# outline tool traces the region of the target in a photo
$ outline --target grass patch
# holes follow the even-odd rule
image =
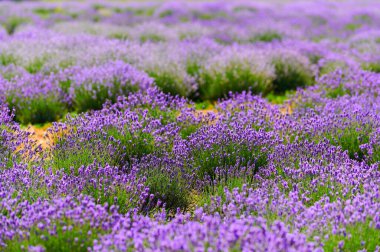
[[[372,71],[370,72],[380,73],[380,63],[376,62],[369,62],[362,65],[363,70]]]
[[[43,69],[45,61],[45,59],[43,58],[38,58],[26,66],[25,67],[25,68],[29,73],[34,74],[38,73],[39,72]]]
[[[58,170],[63,168],[66,173],[71,174],[73,169],[75,175],[78,175],[78,169],[82,166],[86,166],[95,163],[102,165],[109,165],[121,167],[125,165],[130,165],[134,159],[139,159],[156,151],[155,144],[153,136],[149,133],[138,130],[132,133],[127,126],[122,130],[115,127],[110,127],[101,131],[88,132],[70,136],[64,136],[57,141],[52,153],[52,167]]]
[[[226,201],[226,189],[230,191],[234,189],[234,188],[238,188],[241,189],[246,182],[244,178],[234,177],[236,178],[232,178],[225,183],[219,183],[216,187],[212,188],[208,188],[201,193],[197,198],[196,205],[201,207],[205,205],[210,205],[213,197],[220,197],[221,201],[221,205],[222,204]]]
[[[350,158],[355,159],[360,161],[363,160],[366,154],[360,147],[361,145],[369,142],[370,134],[372,131],[372,126],[367,124],[365,125],[361,125],[354,123],[351,125],[343,129],[338,129],[334,132],[327,132],[323,135],[330,141],[330,143],[335,146],[340,146],[343,150],[347,151]]]
[[[288,90],[284,92],[286,93],[281,94],[277,94],[273,92],[269,93],[266,97],[266,98],[270,103],[279,104],[284,104],[285,101],[289,100],[292,96],[296,94],[296,91],[292,90]]]
[[[210,101],[206,101],[208,100],[200,102],[195,103],[195,108],[198,110],[200,110],[213,109],[214,107],[213,103]]]
[[[189,125],[183,125],[180,130],[180,133],[179,133],[182,139],[186,139],[191,135],[195,133],[201,126],[200,124],[191,124]]]
[[[15,65],[17,62],[17,60],[15,56],[11,54],[7,53],[4,53],[0,54],[0,65],[5,66],[7,66],[13,64]]]
[[[99,234],[103,232],[101,228],[94,229],[88,224],[79,225],[67,220],[55,223],[55,235],[50,234],[49,230],[39,228],[36,226],[31,229],[28,237],[17,237],[14,239],[6,242],[6,246],[3,251],[23,251],[35,246],[39,246],[48,251],[66,252],[64,251],[83,252],[88,251],[88,248],[93,246],[93,240],[97,238]]]
[[[223,183],[227,184],[229,179],[241,176],[245,176],[248,181],[253,179],[253,177],[259,170],[261,168],[267,164],[267,153],[262,151],[262,147],[250,144],[240,142],[239,144],[231,141],[226,143],[217,143],[213,144],[209,147],[205,147],[197,148],[192,151],[193,167],[197,167],[196,172],[200,180],[207,179],[211,187],[215,187],[215,183]]]
[[[250,90],[256,94],[262,93],[263,94],[267,94],[271,89],[270,78],[264,74],[252,71],[251,67],[245,65],[241,63],[236,62],[228,65],[225,69],[217,71],[204,71],[200,74],[199,87],[199,92],[201,100],[216,100],[227,96],[229,92],[241,92],[246,90]]]
[[[165,37],[162,36],[158,34],[148,33],[149,34],[144,34],[140,35],[140,42],[143,43],[149,42],[153,42],[157,43],[158,42],[162,42],[166,40]]]
[[[343,251],[357,251],[365,249],[368,251],[375,251],[377,246],[379,246],[380,242],[380,229],[375,228],[370,226],[369,221],[363,223],[358,223],[349,225],[346,227],[346,231],[347,235],[339,234],[329,236],[331,237],[324,243],[324,251],[336,251],[338,250]],[[341,243],[341,246],[338,245]]]
[[[341,84],[335,88],[331,88],[327,87],[325,89],[326,93],[326,97],[331,99],[335,99],[339,97],[343,96],[347,94],[350,95],[350,91],[349,90],[345,88],[343,84]]]
[[[4,27],[9,35],[15,34],[14,33],[18,27],[25,23],[29,22],[29,19],[27,18],[15,16],[10,16],[3,24]]]
[[[99,141],[93,140],[95,141],[79,142],[70,144],[71,141],[69,141],[63,138],[56,143],[52,153],[51,165],[54,170],[58,170],[63,169],[66,174],[71,174],[78,175],[78,169],[83,166],[87,166],[92,164],[95,162],[100,165],[113,164],[113,160],[110,155],[106,150],[99,150],[96,146]]]
[[[170,211],[176,211],[178,207],[182,210],[186,210],[190,203],[190,191],[188,187],[188,182],[184,180],[180,173],[176,171],[157,168],[154,168],[145,173],[146,181],[145,185],[149,188],[149,192],[154,195],[153,202],[151,200],[147,206],[148,211],[153,210],[150,208],[156,206],[157,201],[159,200],[165,204],[165,208]]]
[[[346,30],[351,31],[355,31],[361,28],[362,26],[361,24],[353,23],[349,23],[351,24],[346,24],[344,28]]]
[[[277,58],[272,61],[275,68],[275,78],[273,81],[274,91],[278,93],[284,93],[289,90],[294,90],[300,87],[304,87],[309,86],[313,83],[314,77],[309,69],[300,62],[295,59],[287,59]]]
[[[130,35],[126,33],[121,33],[122,32],[118,33],[113,33],[107,36],[109,37],[107,38],[114,39],[125,41],[130,39]]]
[[[168,93],[172,95],[179,95],[185,97],[189,96],[190,91],[188,85],[184,83],[184,81],[182,77],[177,75],[178,74],[162,71],[164,72],[158,71],[149,71],[149,76],[153,78],[155,80],[155,84],[165,93]]]
[[[117,150],[115,155],[113,157],[115,163],[120,165],[131,164],[133,158],[139,159],[143,157],[156,151],[154,137],[150,133],[139,130],[132,132],[127,128],[130,126],[126,126],[122,131],[114,127],[111,127],[105,130],[108,137],[116,140],[115,142]]]
[[[124,10],[131,12],[135,15],[138,16],[142,16],[151,17],[155,13],[156,7],[152,7],[138,8],[128,7]]]
[[[249,42],[253,43],[258,42],[266,42],[281,41],[283,36],[275,31],[268,31],[266,32],[260,33],[255,35],[249,39]]]
[[[56,10],[54,9],[45,8],[39,7],[41,8],[35,8],[33,11],[34,13],[38,15],[42,18],[46,19],[50,17],[51,15],[56,13]]]
[[[110,87],[105,86],[99,83],[95,83],[91,85],[91,88],[87,88],[82,85],[75,88],[74,93],[73,104],[73,108],[78,112],[85,112],[89,110],[98,110],[102,108],[104,103],[108,100],[114,103],[116,102],[118,96],[125,95],[134,92],[138,91],[139,88],[138,85],[123,85],[118,81],[114,81],[112,86]],[[66,86],[63,87],[67,89],[67,85],[70,85],[70,83],[61,83]]]
[[[163,18],[171,16],[174,14],[173,10],[166,10],[162,12],[158,15],[160,16],[158,17]]]
[[[26,125],[30,123],[33,124],[43,124],[43,123],[56,121],[66,114],[67,110],[64,104],[55,97],[53,96],[41,96],[33,98],[25,98],[11,95],[7,97],[7,102],[10,108],[15,110],[15,119],[16,121]]]

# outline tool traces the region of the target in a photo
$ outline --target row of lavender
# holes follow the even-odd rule
[[[117,96],[123,95],[155,85],[165,92],[198,100],[213,100],[226,96],[229,91],[240,92],[247,89],[257,94],[263,94],[283,92],[311,84],[316,73],[325,69],[328,63],[312,64],[307,56],[309,48],[302,50],[290,49],[290,45],[271,45],[273,52],[264,47],[239,45],[223,46],[209,40],[194,42],[166,43],[162,44],[123,42],[83,35],[79,36],[66,36],[44,31],[29,30],[13,36],[0,43],[0,50],[4,52],[1,59],[4,66],[2,68],[3,77],[0,82],[1,99],[16,110],[16,119],[24,123],[38,123],[55,120],[69,110],[81,112],[91,109],[99,109],[106,99],[114,101]],[[37,116],[44,113],[47,118],[31,118],[32,114]],[[333,54],[326,53],[326,58]]]
[[[16,120],[25,124],[53,121],[72,111],[80,112],[92,109],[99,109],[104,101],[108,99],[115,102],[115,98],[156,84],[164,92],[187,97],[194,100],[214,100],[225,97],[229,91],[239,92],[249,90],[256,94],[282,93],[313,84],[315,78],[338,68],[353,70],[361,69],[379,71],[379,31],[376,26],[379,16],[374,2],[360,3],[350,2],[338,5],[326,2],[320,3],[254,4],[245,2],[233,3],[188,3],[183,6],[174,3],[114,3],[102,4],[91,1],[78,3],[1,3],[0,10],[4,30],[1,35],[0,48],[0,100],[16,111]],[[146,79],[141,87],[135,82],[137,77]],[[117,75],[121,71],[125,72],[121,80]],[[100,77],[103,71],[110,72]]]
[[[285,113],[283,107],[270,104],[262,98],[246,93],[235,95],[217,104],[217,112],[202,113],[195,110],[191,102],[162,93],[153,87],[119,99],[114,104],[108,103],[102,110],[86,113],[55,125],[48,131],[51,147],[46,150],[34,145],[25,132],[19,130],[6,109],[1,112],[2,146],[0,181],[1,203],[0,242],[4,250],[61,251],[227,251],[310,251],[357,250],[378,251],[380,243],[380,161],[379,74],[367,72],[344,73],[336,71],[319,79],[316,86],[298,92],[292,101],[293,113]]]
[[[86,1],[76,2],[34,2],[18,4],[4,3],[0,6],[1,17],[0,21],[6,33],[12,34],[23,26],[31,25],[39,27],[47,27],[71,33],[81,31],[108,36],[112,38],[148,40],[195,39],[202,37],[211,37],[227,43],[232,41],[243,42],[279,40],[292,38],[299,39],[317,39],[329,38],[344,39],[356,33],[372,29],[378,29],[377,24],[379,20],[379,5],[376,1],[366,0],[359,3],[355,1],[346,1],[342,4],[328,1],[308,2],[263,2],[238,1],[228,2],[189,2],[179,3],[175,1],[161,2],[123,2]]]

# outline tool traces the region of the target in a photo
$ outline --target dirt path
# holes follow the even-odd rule
[[[49,123],[42,126],[29,125],[26,130],[27,131],[32,133],[31,138],[31,139],[37,141],[35,142],[43,148],[43,149],[47,149],[49,146],[49,140],[46,136],[47,131],[52,125],[53,124]],[[209,113],[213,113],[217,116],[218,112],[215,108],[208,108],[206,109],[197,109],[195,113],[199,113],[199,115],[203,116]],[[292,105],[288,104],[288,105],[281,108],[280,107],[280,112],[283,114],[291,114],[292,112]]]
[[[43,149],[49,148],[48,139],[46,136],[47,129],[53,125],[51,124],[47,124],[42,127],[37,127],[33,125],[28,126],[27,131],[33,133],[31,136],[31,139],[36,141],[39,146],[40,144]]]

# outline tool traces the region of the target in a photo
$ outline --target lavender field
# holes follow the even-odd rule
[[[0,1],[0,251],[208,251],[380,251],[380,2],[376,0],[350,1],[203,1],[87,1]]]

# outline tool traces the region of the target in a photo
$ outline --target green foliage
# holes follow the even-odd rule
[[[131,133],[126,126],[125,130],[121,130],[114,127],[110,127],[97,132],[93,132],[94,135],[91,141],[83,141],[79,139],[77,140],[75,145],[69,143],[65,137],[62,137],[57,141],[52,153],[51,166],[55,169],[64,169],[65,172],[70,174],[74,168],[74,174],[78,176],[78,169],[82,166],[87,166],[95,162],[101,165],[124,166],[122,165],[130,164],[133,158],[137,158],[138,159],[155,151],[155,145],[153,136],[150,134],[142,131],[142,130]],[[114,150],[112,154],[105,149],[110,147]],[[99,146],[96,148],[93,146]]]
[[[190,203],[190,191],[188,187],[188,183],[183,179],[180,173],[176,173],[172,171],[171,173],[162,169],[157,168],[153,168],[145,174],[146,178],[146,185],[150,188],[149,192],[155,196],[153,202],[149,202],[150,206],[154,206],[158,199],[166,204],[166,209],[174,211],[178,208],[182,210],[186,210]]]
[[[173,15],[173,11],[171,10],[166,10],[162,12],[159,14],[160,19],[161,18],[168,17]]]
[[[96,23],[97,23],[101,21],[101,17],[97,15],[94,15],[92,19],[93,22]]]
[[[108,36],[108,38],[112,39],[116,39],[124,41],[129,39],[130,35],[126,33],[118,32],[120,33],[113,33]]]
[[[361,24],[351,23],[350,24],[346,24],[344,28],[349,31],[356,31],[357,29],[361,28],[362,25]]]
[[[190,124],[188,125],[183,125],[180,130],[180,137],[181,135],[182,139],[184,139],[188,138],[191,134],[195,133],[201,126],[201,125]]]
[[[7,247],[3,248],[6,251],[23,251],[31,246],[41,246],[48,251],[67,252],[65,251],[82,252],[88,251],[88,247],[93,246],[93,240],[97,238],[103,231],[99,228],[95,229],[91,228],[90,224],[85,224],[81,225],[77,223],[73,223],[69,219],[64,221],[60,221],[55,224],[56,227],[56,231],[54,235],[50,234],[48,230],[45,229],[41,230],[36,226],[32,228],[28,237],[17,237],[10,241],[6,241]]]
[[[299,194],[301,198],[303,195],[307,196],[308,200],[307,202],[304,202],[306,206],[312,206],[318,201],[322,199],[322,197],[329,197],[330,202],[334,202],[339,199],[340,200],[346,200],[352,196],[350,192],[345,194],[342,192],[348,188],[345,184],[344,186],[338,182],[333,180],[330,178],[326,178],[323,184],[319,184],[311,189],[309,184],[313,184],[312,180],[317,179],[315,175],[310,175],[303,179],[302,179],[298,185],[301,185],[299,189]]]
[[[44,58],[38,58],[36,59],[25,67],[26,70],[30,73],[34,74],[41,71],[43,68],[45,62]]]
[[[234,189],[234,188],[238,188],[240,189],[242,188],[244,184],[246,184],[245,178],[237,177],[230,179],[226,182],[219,183],[218,185],[213,188],[206,188],[206,190],[201,193],[200,197],[197,198],[197,203],[196,201],[197,206],[198,206],[210,205],[212,197],[220,197],[221,199],[221,203],[223,204],[226,200],[225,190],[226,188],[230,191]]]
[[[267,31],[259,34],[257,34],[249,39],[249,41],[254,43],[255,42],[264,42],[281,41],[283,36],[275,31]]]
[[[49,189],[51,190],[51,188],[48,188],[47,187],[45,183],[44,185],[36,186],[31,187],[26,190],[23,190],[22,193],[21,197],[22,199],[32,203],[37,201],[39,199],[48,199],[50,195],[49,194]]]
[[[124,11],[122,8],[118,7],[114,7],[113,10],[115,13],[123,13]]]
[[[211,20],[215,18],[216,16],[210,13],[204,13],[198,12],[194,12],[194,14],[196,17],[197,18],[203,20]]]
[[[261,147],[253,145],[253,144],[228,142],[228,143],[219,144],[214,144],[209,148],[204,148],[194,149],[192,153],[193,162],[193,166],[197,168],[196,172],[200,180],[209,177],[212,188],[215,180],[218,183],[227,183],[229,179],[241,176],[245,176],[247,180],[251,179],[252,181],[254,175],[259,171],[259,169],[266,165],[268,161],[267,153],[263,151]],[[252,166],[251,170],[247,169]]]
[[[77,19],[79,15],[78,13],[70,13],[69,16],[71,16],[72,19]]]
[[[69,92],[69,88],[70,90],[71,84],[72,84],[70,79],[65,80],[61,81],[60,80],[59,85],[60,89],[66,94],[70,93]]]
[[[365,70],[373,72],[380,73],[380,63],[378,62],[370,62],[363,64],[362,68]]]
[[[195,61],[191,61],[189,60],[186,65],[186,72],[191,76],[197,77],[198,76],[201,69],[201,65],[197,62]]]
[[[178,95],[183,96],[185,97],[189,95],[189,89],[182,78],[175,73],[156,71],[150,71],[149,73],[150,77],[154,78],[155,82],[155,83],[163,92],[168,93],[174,95]]]
[[[33,11],[34,13],[38,15],[42,18],[48,18],[53,14],[56,12],[55,9],[44,8],[40,7],[41,8],[35,8]]]
[[[346,63],[341,61],[330,61],[323,65],[319,70],[319,74],[320,76],[336,71],[338,69],[346,69],[347,67]]]
[[[8,34],[11,35],[15,32],[18,27],[23,24],[29,22],[29,19],[22,17],[14,16],[10,16],[3,25],[5,29],[6,29]]]
[[[65,173],[70,174],[78,175],[78,169],[82,166],[87,166],[94,163],[95,161],[99,164],[103,165],[108,164],[113,165],[113,160],[109,153],[100,150],[94,147],[97,141],[92,142],[82,142],[75,146],[68,145],[66,139],[62,138],[57,142],[55,147],[51,154],[51,161],[50,165],[54,170],[58,170],[63,169]]]
[[[318,54],[311,54],[306,56],[308,57],[308,58],[311,64],[315,64],[315,65],[319,63],[319,62],[322,58],[322,56]]]
[[[351,224],[346,227],[346,233],[352,236],[340,234],[331,235],[324,245],[324,251],[337,251],[339,246],[339,242],[343,241],[343,246],[341,251],[357,251],[365,249],[367,251],[375,251],[380,242],[380,230],[370,226],[369,221],[362,223],[360,222],[355,224]]]
[[[111,127],[105,130],[107,136],[112,138],[116,140],[117,144],[114,148],[117,148],[116,155],[113,155],[113,159],[116,164],[123,165],[131,163],[132,158],[136,158],[139,159],[147,155],[152,153],[156,150],[155,146],[154,137],[150,133],[144,132],[140,130],[133,132],[129,131],[128,126],[123,130],[118,129],[115,127]]]
[[[285,101],[289,100],[296,92],[293,90],[288,90],[283,94],[277,94],[273,92],[269,93],[266,97],[267,100],[272,103],[277,104],[284,104]]]
[[[202,110],[210,108],[213,108],[213,104],[209,101],[201,101],[203,102],[198,102],[195,104],[195,108],[198,110]]]
[[[273,82],[275,92],[279,93],[283,93],[289,90],[294,90],[300,87],[305,87],[310,85],[314,82],[314,77],[311,71],[305,66],[300,62],[294,60],[288,59],[290,60],[277,58],[272,61],[275,68],[275,74],[276,76]]]
[[[197,19],[204,20],[213,20],[219,18],[223,18],[227,17],[227,14],[224,12],[218,11],[220,12],[211,13],[207,13],[198,11],[194,11],[193,14]]]
[[[158,34],[150,33],[145,33],[140,36],[140,39],[141,43],[150,42],[161,42],[166,40],[165,37]]]
[[[379,163],[380,161],[380,150],[376,145],[376,147],[373,154],[370,159],[369,162],[373,164],[374,163]],[[379,169],[380,171],[380,167],[379,165]]]
[[[338,87],[334,88],[329,88],[327,87],[325,88],[326,92],[326,97],[332,99],[334,99],[343,96],[347,94],[350,94],[350,91],[346,89],[345,88],[343,84],[340,84]]]
[[[367,24],[371,23],[372,19],[372,17],[370,15],[366,14],[358,14],[360,15],[356,15],[355,14],[354,19],[365,23],[369,23]]]
[[[149,106],[144,107],[148,110],[147,116],[157,119],[159,119],[163,125],[167,125],[169,123],[176,122],[179,112],[174,110],[164,111],[159,108],[160,107],[155,107],[153,108]]]
[[[105,8],[107,7],[101,4],[94,4],[93,6],[94,10],[98,11]]]
[[[121,83],[115,80],[112,87],[107,87],[99,83],[93,83],[90,90],[83,86],[76,87],[74,93],[73,104],[73,108],[78,112],[84,112],[90,110],[97,110],[102,108],[104,103],[109,99],[112,103],[116,102],[117,97],[122,95],[126,95],[130,93],[138,91],[138,86],[129,85],[125,85],[121,86]],[[62,85],[70,85],[66,83],[62,83]]]
[[[258,9],[254,8],[255,7],[241,5],[242,6],[238,6],[234,7],[233,11],[235,12],[239,12],[248,11],[253,13],[258,11],[256,10]]]
[[[7,53],[3,53],[1,54],[0,55],[0,65],[5,66],[11,65],[12,64],[16,64],[17,60],[15,56],[11,54]]]
[[[370,134],[372,131],[371,125],[360,125],[356,123],[352,123],[352,125],[343,129],[338,129],[337,132],[327,132],[323,135],[330,141],[331,145],[340,146],[343,150],[348,151],[349,158],[354,159],[363,160],[365,153],[360,147],[360,145],[368,143]]]
[[[126,10],[132,12],[134,15],[139,16],[143,16],[150,17],[154,14],[156,9],[155,7],[143,8],[137,8],[127,7]]]
[[[185,23],[190,21],[189,17],[187,17],[181,16],[180,19],[181,22]]]
[[[118,207],[118,212],[123,214],[127,212],[132,208],[137,206],[132,199],[133,197],[132,192],[126,190],[126,185],[116,185],[113,183],[114,179],[112,178],[101,177],[100,179],[99,177],[92,183],[88,183],[84,189],[83,194],[89,195],[95,199],[98,204],[104,205],[105,203],[109,206],[113,206],[113,205]],[[93,186],[95,182],[96,186]]]
[[[26,125],[30,123],[32,124],[36,124],[55,121],[62,117],[66,112],[67,110],[64,104],[52,95],[48,96],[42,96],[31,98],[26,98],[9,95],[6,100],[10,108],[16,110],[15,119],[16,121]]]
[[[270,91],[272,87],[270,82],[270,78],[264,74],[252,71],[251,67],[245,65],[241,63],[236,62],[229,65],[221,71],[209,71],[205,70],[200,74],[199,87],[199,95],[202,100],[217,100],[218,98],[222,98],[228,95],[229,91],[236,92],[241,92],[245,90],[250,90],[256,94],[263,93],[261,94],[266,94]]]

